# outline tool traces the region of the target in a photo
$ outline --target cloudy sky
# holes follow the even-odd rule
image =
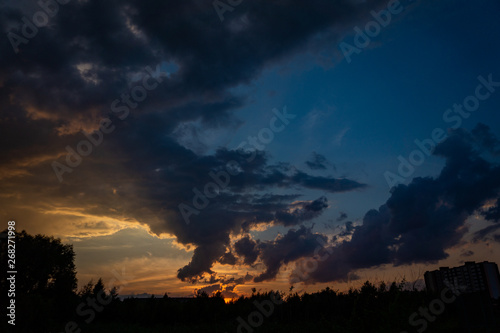
[[[420,279],[426,270],[471,260],[500,262],[500,45],[499,3],[495,1],[365,1],[357,0],[319,1],[266,1],[230,0],[150,1],[44,0],[2,1],[0,51],[0,216],[3,221],[15,220],[18,229],[55,236],[74,245],[80,286],[100,276],[108,283],[119,276],[123,294],[152,293],[186,297],[197,290],[222,291],[227,298],[247,293],[252,289],[315,290],[328,286],[342,290],[366,280]]]

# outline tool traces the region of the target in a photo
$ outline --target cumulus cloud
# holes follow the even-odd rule
[[[255,283],[274,279],[277,275],[280,268],[284,265],[304,257],[312,256],[315,250],[321,242],[326,242],[328,238],[324,235],[318,234],[312,232],[312,227],[308,228],[301,226],[298,230],[292,229],[282,236],[278,236],[274,241],[261,242],[258,246],[260,257],[265,267],[265,271],[254,278]]]
[[[256,260],[259,254],[257,247],[257,243],[253,240],[247,235],[239,240],[234,244],[235,250],[238,255],[243,258],[244,264],[248,265],[252,265]]]
[[[339,233],[339,236],[344,237],[342,236],[347,236],[352,235],[352,234],[355,230],[355,229],[354,225],[352,221],[348,221],[345,223],[345,227],[343,231]]]
[[[311,202],[306,202],[292,203],[290,211],[277,211],[275,215],[276,221],[281,223],[285,226],[288,226],[300,224],[302,222],[310,220],[320,215],[328,206],[326,197],[321,197]]]
[[[492,145],[483,145],[484,141],[476,139],[477,129],[481,129],[482,137],[490,136],[489,129],[482,124],[470,133],[463,130],[452,131],[447,139],[436,147],[434,154],[446,159],[446,164],[438,177],[415,178],[409,185],[399,185],[394,189],[386,203],[379,208],[368,211],[363,219],[363,224],[355,228],[350,239],[328,247],[328,259],[318,262],[318,269],[310,273],[306,282],[310,283],[343,280],[347,279],[348,275],[358,269],[374,267],[384,264],[404,265],[404,264],[437,262],[448,257],[446,250],[462,242],[462,238],[468,230],[465,220],[475,212],[481,211],[484,204],[492,200],[497,200],[493,209],[497,209],[500,186],[500,166],[483,158],[482,153]],[[476,232],[475,236],[476,240],[484,239],[500,227],[496,224]],[[497,221],[496,216],[484,213],[485,220]]]

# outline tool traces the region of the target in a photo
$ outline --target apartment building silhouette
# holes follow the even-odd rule
[[[496,263],[486,261],[478,263],[470,261],[461,266],[452,268],[446,267],[440,267],[439,270],[427,271],[424,275],[426,287],[429,292],[438,292],[450,285],[461,290],[462,292],[467,293],[484,291],[488,292],[491,298],[500,299],[500,274]]]

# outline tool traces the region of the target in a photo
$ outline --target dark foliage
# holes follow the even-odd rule
[[[75,256],[72,245],[65,245],[58,239],[42,235],[30,235],[24,231],[15,234],[15,266],[17,273],[15,279],[16,323],[17,332],[29,332],[34,331],[41,332],[48,331],[52,327],[70,316],[78,299],[75,294],[77,283],[74,261]],[[0,272],[0,291],[2,295],[2,308],[6,309],[8,300],[6,296],[9,289],[7,268],[7,238],[2,238],[0,242],[0,260],[3,268]],[[6,325],[6,320],[2,320],[2,325]]]
[[[421,308],[427,308],[431,302],[440,297],[422,291],[405,289],[403,283],[387,286],[383,283],[377,286],[367,281],[360,289],[352,289],[346,292],[341,292],[328,288],[318,292],[300,294],[291,292],[287,295],[278,291],[254,292],[250,297],[243,297],[226,304],[220,293],[209,295],[202,293],[193,298],[129,298],[122,301],[116,299],[112,302],[87,325],[83,318],[74,318],[83,332],[238,332],[360,332],[416,332],[422,326],[411,326],[408,318]],[[425,332],[498,332],[500,313],[498,307],[484,294],[460,295],[452,304],[446,304],[445,311],[428,324]],[[262,319],[262,325],[248,326],[251,330],[240,327],[242,319],[248,324],[253,316],[253,324]],[[269,307],[273,298],[278,302]],[[259,307],[266,312],[262,315],[255,315],[262,312]]]

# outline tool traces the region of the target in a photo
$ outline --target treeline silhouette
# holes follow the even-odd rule
[[[257,332],[429,332],[500,332],[500,314],[498,304],[483,293],[461,294],[435,316],[431,310],[429,319],[420,313],[421,309],[429,309],[442,295],[407,288],[406,281],[374,284],[367,280],[361,288],[342,292],[329,288],[313,293],[293,293],[293,287],[286,293],[282,291],[269,291],[261,292],[254,289],[251,295],[226,303],[220,292],[209,295],[201,293],[192,298],[171,298],[166,295],[161,298],[128,298],[120,301],[116,288],[108,290],[101,279],[89,282],[79,290],[76,289],[76,273],[72,246],[63,244],[57,239],[40,235],[32,236],[23,232],[18,234],[16,240],[18,272],[18,283],[16,287],[16,330],[7,324],[6,315],[1,323],[2,332],[90,332],[94,333],[105,332],[238,332],[242,333]],[[3,296],[7,291],[6,273],[4,269],[0,276],[0,285]],[[6,246],[3,240],[0,244],[0,257],[6,263]],[[6,307],[6,301],[2,296],[2,306]]]

